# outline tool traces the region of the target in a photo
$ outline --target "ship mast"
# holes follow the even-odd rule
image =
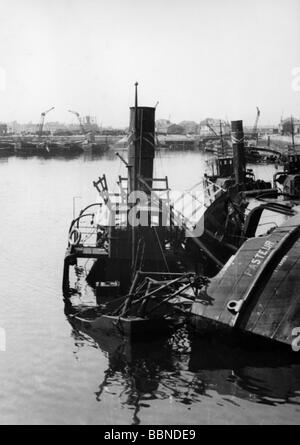
[[[222,125],[222,121],[220,119],[220,132],[221,144],[222,152],[222,156],[225,156],[224,142],[223,137]]]
[[[138,199],[136,192],[141,192],[150,197],[153,186],[153,171],[155,151],[155,142],[154,138],[155,128],[155,107],[142,107],[138,105],[138,84],[136,81],[135,86],[135,105],[130,108],[130,134],[128,150],[128,192],[129,212],[137,204],[136,200]],[[143,239],[145,236],[145,227],[140,228],[138,224],[128,221],[131,225],[139,227],[130,227],[131,245],[130,244],[131,257],[131,263],[132,275],[134,275],[137,261],[137,256],[139,256],[139,244],[138,233]],[[148,210],[144,208],[141,211],[148,214]],[[130,216],[132,216],[136,213],[134,209]]]
[[[292,146],[294,152],[295,150],[295,144],[294,129],[294,120],[292,115],[291,117],[291,128],[292,142]]]
[[[233,151],[234,166],[235,184],[244,184],[245,180],[245,176],[246,164],[245,159],[244,138],[243,121],[239,120],[240,121],[231,121],[231,135]]]
[[[137,170],[138,148],[138,81],[135,84],[135,98],[134,121],[134,161],[131,166],[131,181],[132,183],[129,189],[130,193],[134,192],[135,193],[137,189]],[[135,226],[136,225],[132,224],[132,249],[131,268],[132,278],[134,278],[135,271],[136,255],[136,231]]]

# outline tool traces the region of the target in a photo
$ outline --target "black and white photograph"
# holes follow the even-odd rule
[[[300,425],[300,1],[294,0],[1,0],[0,34],[0,425],[101,425],[100,439],[125,441],[179,439],[200,441],[199,427],[211,425]]]

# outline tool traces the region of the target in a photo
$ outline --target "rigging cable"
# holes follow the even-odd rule
[[[168,273],[169,272],[170,272],[166,257],[161,244],[157,231],[155,226],[153,226],[155,234],[157,238],[158,243],[160,248],[163,259]]]

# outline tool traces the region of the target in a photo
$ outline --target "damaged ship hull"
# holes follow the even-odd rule
[[[291,346],[300,327],[300,285],[299,281],[300,267],[300,216],[298,212],[284,224],[267,236],[251,238],[244,243],[235,256],[231,258],[219,274],[211,280],[210,284],[193,305],[191,311],[193,325],[198,333],[209,330],[234,330],[268,339]]]

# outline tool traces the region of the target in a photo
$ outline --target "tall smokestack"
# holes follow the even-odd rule
[[[246,168],[245,155],[244,136],[243,125],[243,121],[239,120],[240,121],[231,121],[231,135],[233,150],[234,168],[235,180],[236,184],[243,184],[245,180],[245,174]]]
[[[145,181],[150,188],[152,188],[153,170],[153,166],[155,151],[155,108],[151,107],[130,107],[130,125],[129,127],[130,133],[134,135],[130,142],[128,150],[129,178],[129,193],[135,190],[144,190],[147,194],[150,191],[140,183],[136,178],[139,176]]]

